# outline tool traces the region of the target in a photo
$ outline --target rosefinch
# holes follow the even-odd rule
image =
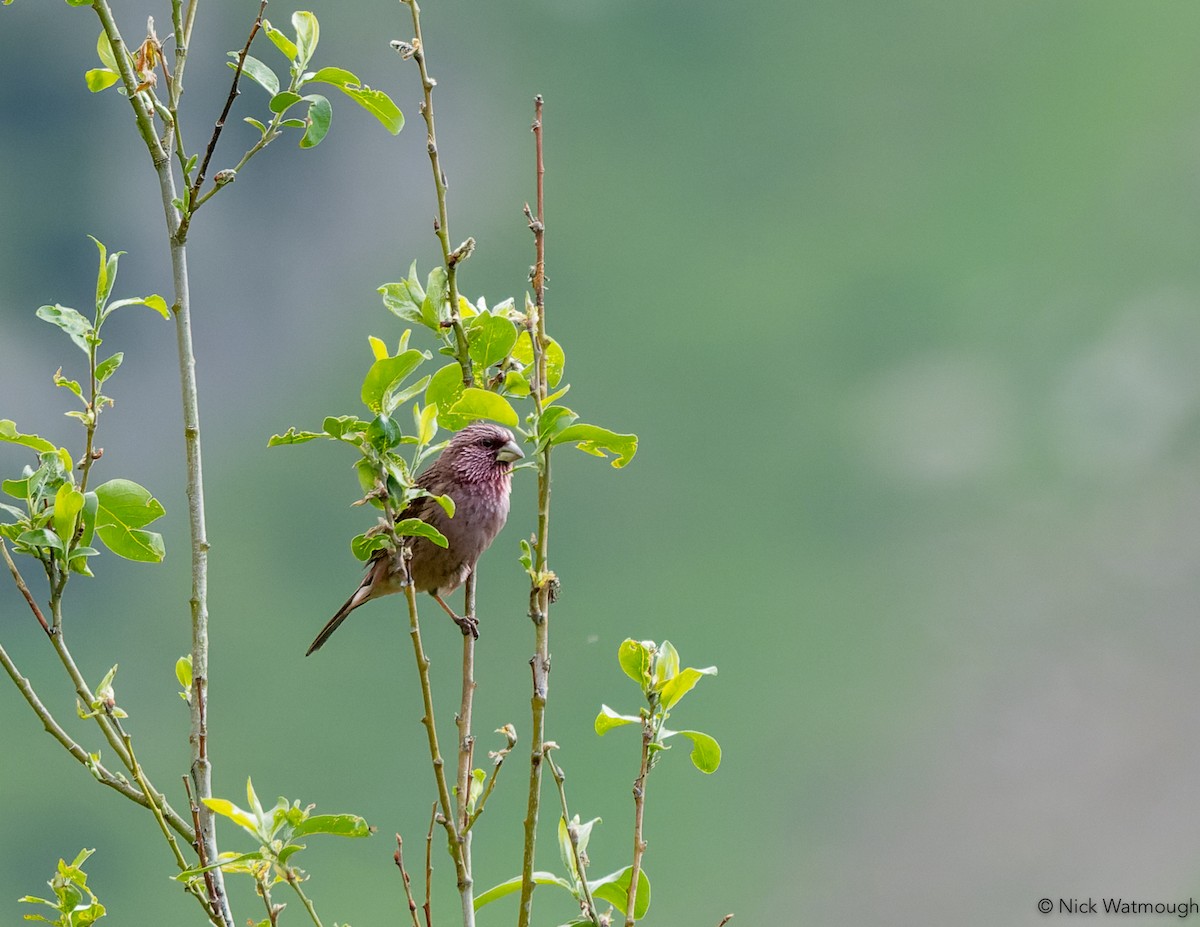
[[[449,517],[439,503],[428,497],[416,498],[396,519],[417,517],[439,530],[449,542],[445,549],[422,537],[404,539],[404,546],[412,551],[408,566],[416,592],[429,592],[465,632],[478,636],[475,620],[457,616],[441,597],[456,590],[472,572],[481,554],[488,548],[505,523],[508,515],[512,463],[524,456],[509,430],[494,424],[474,422],[456,434],[435,462],[416,479],[416,485],[435,495],[448,494],[455,502],[455,516]],[[402,591],[405,574],[402,551],[379,550],[371,557],[363,582],[315,638],[306,655],[319,649],[352,611],[370,599]]]

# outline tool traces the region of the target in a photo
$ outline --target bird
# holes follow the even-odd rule
[[[411,552],[407,567],[416,591],[429,593],[465,633],[478,637],[477,623],[473,617],[459,617],[442,598],[456,590],[473,571],[480,556],[489,547],[508,519],[512,464],[525,456],[508,428],[477,420],[455,434],[436,460],[416,478],[416,485],[434,495],[448,495],[454,502],[454,517],[450,517],[438,502],[426,495],[411,502],[395,519],[418,518],[440,531],[449,543],[445,549],[422,537],[405,538],[401,549],[376,551],[369,562],[361,584],[318,634],[306,652],[306,657],[320,648],[353,610],[374,598],[403,591],[405,577],[404,548]]]

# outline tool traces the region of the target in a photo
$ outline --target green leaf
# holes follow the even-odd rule
[[[61,367],[55,375],[53,379],[56,386],[66,388],[78,397],[82,399],[82,389],[77,381],[71,380],[61,375]]]
[[[637,436],[632,434],[619,434],[594,425],[578,423],[570,425],[554,437],[552,444],[574,443],[579,449],[595,456],[606,457],[606,451],[615,455],[611,465],[616,468],[621,468],[627,465],[636,453],[638,442]]]
[[[393,357],[379,359],[373,363],[364,380],[360,395],[363,402],[372,412],[379,413],[383,408],[385,396],[401,384],[420,364],[425,358],[424,352],[413,349],[409,349]]]
[[[522,883],[522,876],[517,876],[485,891],[475,897],[473,908],[477,911],[485,905],[500,898],[520,890]],[[567,881],[550,872],[536,871],[532,875],[532,879],[535,884],[548,885],[556,885],[566,890],[574,896],[575,891],[573,886]]]
[[[384,305],[393,314],[410,323],[424,325],[425,320],[421,312],[421,304],[424,299],[424,291],[418,286],[414,289],[408,280],[402,280],[397,282],[385,284],[378,289],[382,297]]]
[[[291,21],[297,37],[296,46],[298,51],[297,60],[301,68],[306,67],[311,59],[318,44],[319,38],[319,24],[317,18],[313,13],[306,11],[295,11],[292,16]]]
[[[448,540],[433,526],[417,518],[409,518],[399,521],[395,526],[395,535],[400,536],[408,536],[423,537],[431,541],[439,547],[448,548]]]
[[[562,348],[553,338],[549,338],[546,354],[548,386],[553,388],[561,381],[565,367],[565,355]],[[522,331],[512,351],[513,358],[521,363],[526,369],[532,367],[534,359],[531,336],[528,331]]]
[[[593,897],[608,902],[623,913],[627,913],[629,887],[632,880],[632,866],[588,883]],[[648,911],[651,891],[648,877],[644,870],[640,870],[636,892],[633,915],[636,920],[642,919]]]
[[[396,135],[402,130],[404,123],[404,116],[398,107],[385,92],[367,87],[354,87],[339,85],[339,89],[375,117],[392,135]]]
[[[446,314],[445,307],[447,302],[448,288],[447,274],[444,267],[438,266],[432,269],[427,279],[424,297],[421,308],[422,319],[425,325],[435,331],[441,332],[440,324]]]
[[[304,97],[310,104],[306,120],[308,127],[300,143],[300,148],[312,148],[319,144],[327,134],[331,123],[332,113],[331,105],[326,97],[316,94],[311,94]]]
[[[54,532],[47,528],[42,528],[25,532],[18,536],[17,543],[32,548],[49,548],[65,554],[65,549],[62,539]]]
[[[519,417],[509,402],[498,394],[472,387],[463,390],[462,395],[450,408],[451,415],[464,417],[467,421],[483,418],[489,419],[511,427],[518,426]]]
[[[17,431],[15,424],[12,420],[4,419],[0,421],[0,440],[28,447],[40,453],[53,452],[57,450],[53,444],[40,436],[22,434]],[[24,494],[19,495],[9,490],[9,483],[15,487],[17,483],[22,481],[5,481],[5,491],[19,498],[25,498]]]
[[[381,452],[391,449],[400,443],[403,435],[399,426],[389,415],[381,413],[374,418],[368,427],[366,434],[367,441],[377,450]]]
[[[264,19],[263,22],[263,27],[269,38],[282,53],[289,59],[293,60],[298,57],[298,50],[295,44],[282,32],[271,25],[269,21]]]
[[[312,834],[328,834],[346,837],[365,837],[370,835],[371,831],[369,826],[364,819],[356,815],[347,814],[312,815],[297,825],[293,831],[293,838],[305,836]]]
[[[462,367],[456,362],[445,365],[433,375],[425,392],[426,405],[436,405],[438,409],[439,423],[444,427],[453,431],[461,430],[470,420],[464,417],[453,415],[450,411],[463,394]]]
[[[499,363],[508,357],[517,339],[518,332],[515,325],[507,319],[489,314],[480,314],[473,319],[467,331],[469,354],[474,362],[485,369]]]
[[[279,93],[280,86],[278,77],[269,66],[251,55],[247,55],[242,66],[242,73],[249,77],[274,97]],[[236,71],[239,52],[229,52],[228,54],[233,60],[227,64]]]
[[[96,382],[101,384],[107,380],[119,367],[123,361],[123,352],[116,352],[111,356],[102,361],[97,364],[95,374]]]
[[[553,440],[555,436],[576,421],[578,417],[572,410],[562,406],[553,406],[544,410],[538,421],[538,442],[540,447]]]
[[[670,732],[671,735],[677,734],[686,737],[692,741],[693,747],[690,757],[693,763],[698,769],[707,774],[714,773],[721,763],[721,749],[717,741],[709,735],[698,731],[683,730]],[[663,736],[668,736],[665,731]]]
[[[47,305],[39,308],[35,313],[37,317],[54,325],[66,332],[80,349],[86,353],[90,351],[89,338],[96,337],[91,323],[75,309],[57,305],[51,306]]]
[[[193,679],[192,658],[190,655],[180,656],[175,665],[175,672],[177,679],[182,687],[186,690],[192,689]]]
[[[293,425],[283,436],[278,434],[271,436],[268,442],[268,447],[306,443],[307,442],[319,438],[323,438],[330,437],[324,433],[304,431],[297,432]]]
[[[214,812],[228,818],[236,823],[253,836],[257,837],[257,822],[252,815],[236,806],[228,800],[217,798],[203,798],[203,803]]]
[[[117,72],[119,69],[112,47],[105,32],[102,29],[98,35],[96,50],[99,60],[104,64],[106,68]]]
[[[85,81],[89,91],[96,93],[108,88],[120,80],[120,75],[115,71],[105,68],[91,69],[85,72]]]
[[[416,405],[413,409],[417,427],[417,437],[419,445],[425,445],[431,443],[438,430],[437,417],[438,408],[436,404],[430,404],[418,413]]]
[[[269,102],[269,107],[272,112],[279,114],[283,113],[292,106],[302,101],[303,97],[289,90],[284,90],[272,96]]]
[[[351,542],[351,549],[354,556],[361,561],[368,561],[375,551],[390,549],[392,544],[389,538],[382,534],[361,534],[354,537]]]
[[[166,513],[163,507],[145,488],[134,482],[122,479],[115,479],[97,487],[95,491],[98,503],[96,518],[96,532],[109,550],[121,557],[140,562],[160,562],[165,555],[161,534],[140,530]]]
[[[689,667],[683,670],[667,681],[660,691],[660,700],[665,708],[670,709],[688,692],[692,689],[703,675],[717,675],[717,668],[713,666],[699,669]]]
[[[606,705],[602,705],[601,711],[597,716],[594,723],[594,727],[597,734],[602,736],[612,729],[630,724],[641,724],[641,719],[637,717],[622,715],[614,711]]]
[[[345,69],[334,67],[325,67],[305,75],[305,82],[317,81],[332,84],[339,87],[349,84],[359,85],[361,83],[356,75]]]
[[[155,294],[145,297],[128,298],[116,301],[106,308],[103,314],[104,319],[116,309],[131,305],[144,305],[153,309],[166,319],[170,319],[170,312],[165,301],[161,296]]]
[[[649,675],[651,663],[651,654],[654,648],[652,643],[635,641],[627,638],[619,647],[618,656],[619,663],[624,672],[642,688],[646,688],[649,683]]]
[[[68,546],[73,539],[78,523],[79,518],[84,506],[84,495],[69,484],[65,483],[57,490],[54,504],[53,517],[54,531]]]

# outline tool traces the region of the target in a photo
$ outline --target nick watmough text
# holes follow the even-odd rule
[[[1055,900],[1044,898],[1038,902],[1038,909],[1042,914],[1097,915],[1125,915],[1146,914],[1173,915],[1180,918],[1186,918],[1190,915],[1200,915],[1200,905],[1192,897],[1185,901],[1160,902],[1135,900],[1109,897],[1111,898],[1059,898]]]

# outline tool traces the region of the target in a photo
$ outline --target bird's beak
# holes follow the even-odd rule
[[[511,463],[517,460],[524,458],[524,454],[518,445],[514,441],[510,440],[503,445],[497,452],[496,459],[501,462]]]

